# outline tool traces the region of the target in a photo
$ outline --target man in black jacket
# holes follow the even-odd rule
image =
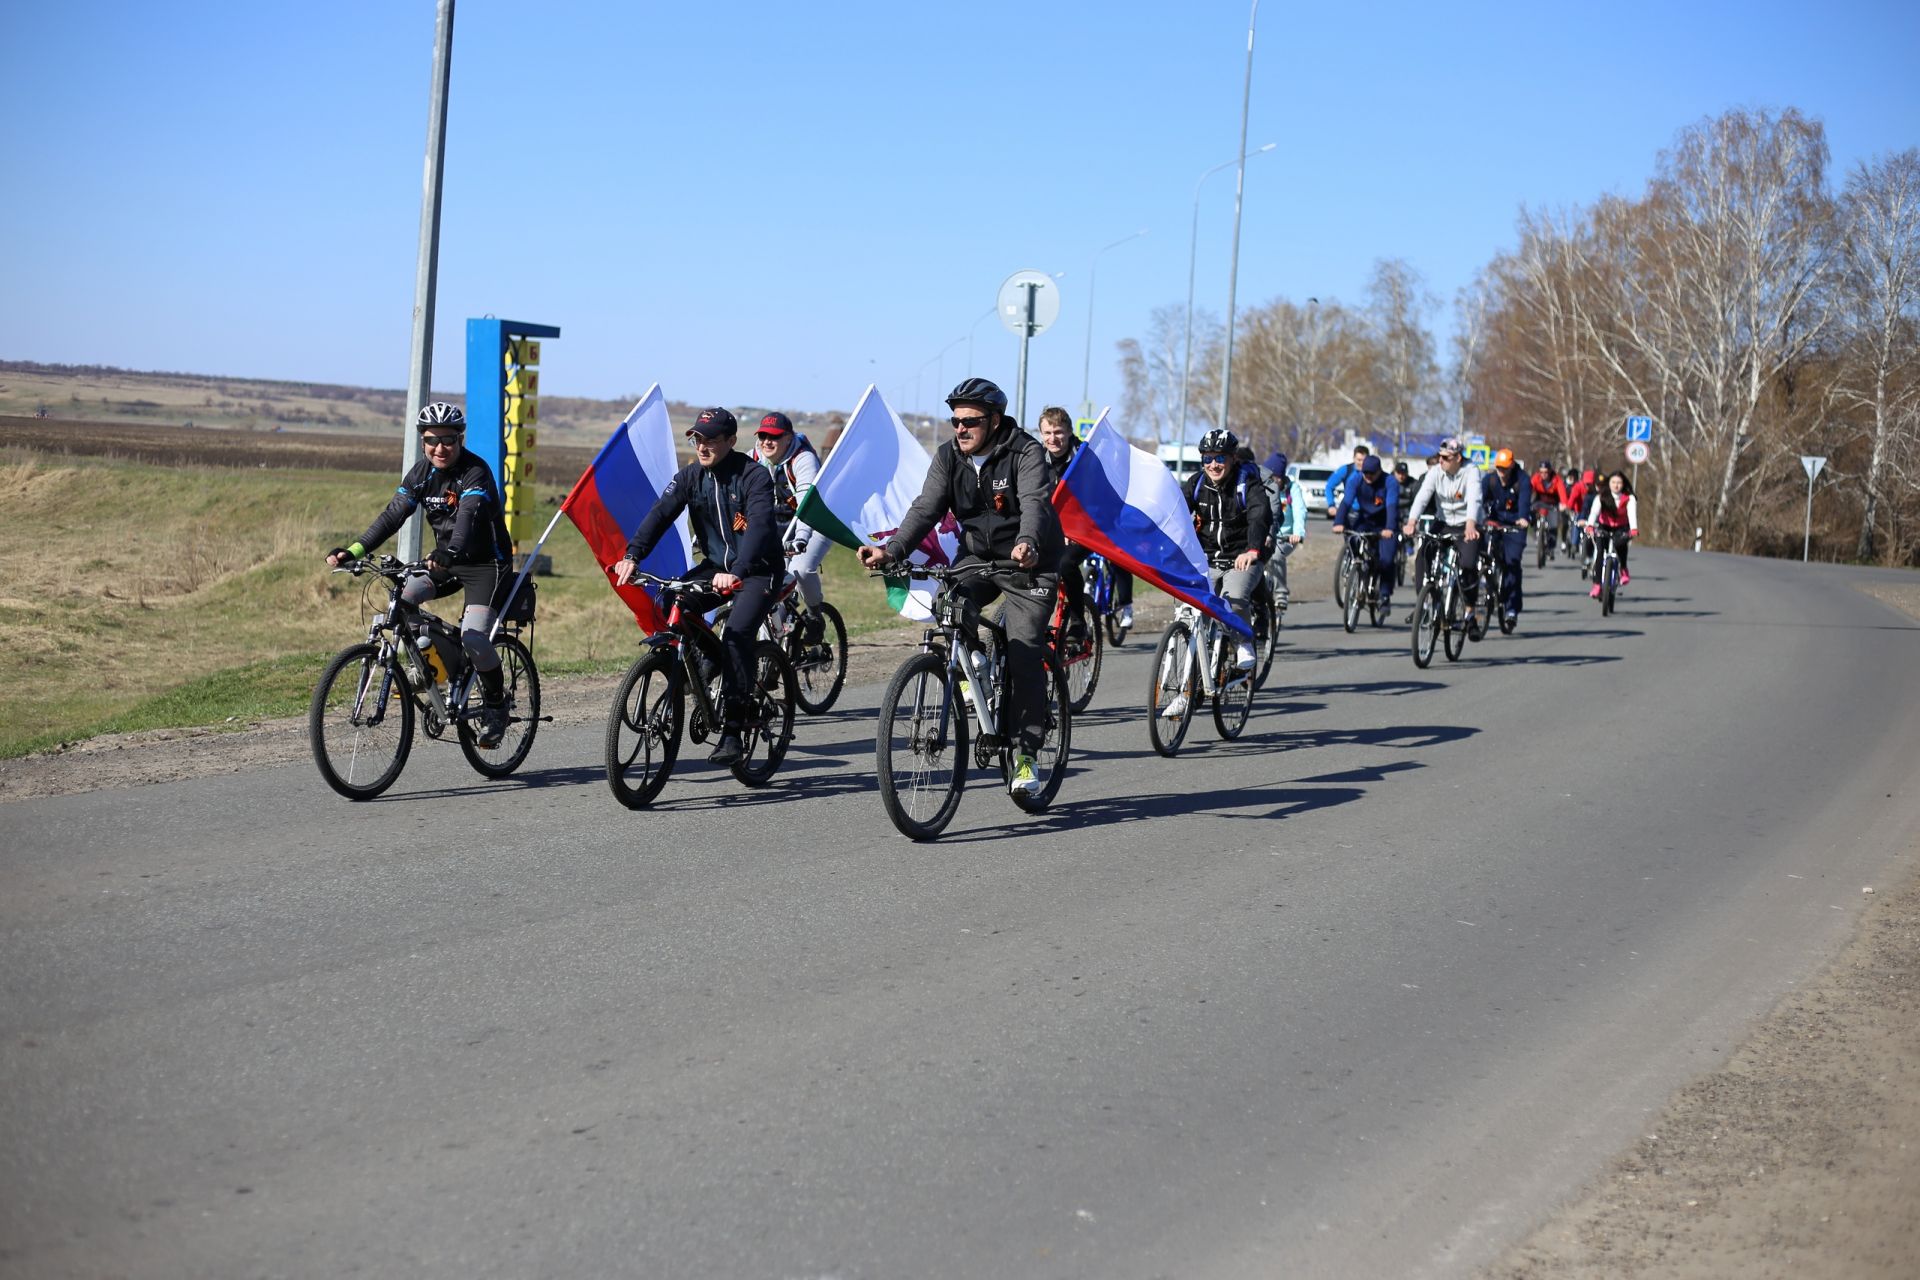
[[[753,653],[757,631],[771,609],[776,581],[782,568],[772,482],[767,469],[736,449],[737,421],[727,409],[715,407],[703,411],[687,434],[694,444],[695,460],[676,473],[630,540],[625,558],[613,565],[614,582],[624,586],[683,509],[688,512],[703,560],[689,571],[688,578],[709,577],[717,592],[731,592],[733,602],[722,636],[726,660],[722,673],[723,729],[708,761],[725,765],[738,760],[742,751],[740,728],[745,706],[743,692],[755,677]]]
[[[416,510],[423,510],[436,544],[426,558],[428,576],[411,578],[402,590],[402,599],[414,605],[464,591],[461,638],[483,693],[476,735],[478,746],[489,751],[500,743],[508,718],[501,664],[490,637],[497,611],[511,583],[511,545],[497,484],[488,463],[463,448],[466,421],[459,406],[435,401],[421,408],[414,425],[421,434],[422,457],[404,476],[393,499],[353,545],[328,552],[329,566],[360,558],[389,539]]]
[[[1211,584],[1242,619],[1251,621],[1250,599],[1261,565],[1264,545],[1271,522],[1271,508],[1256,466],[1240,461],[1238,439],[1232,431],[1216,428],[1204,434],[1199,445],[1201,468],[1185,485],[1185,496],[1193,515],[1199,542],[1209,561]],[[1249,670],[1256,664],[1252,645],[1240,640],[1235,651],[1238,669]]]
[[[971,378],[958,385],[947,399],[955,438],[937,450],[921,492],[884,546],[860,548],[860,561],[871,569],[906,557],[949,511],[961,525],[961,562],[1012,559],[1020,571],[998,570],[976,576],[962,590],[982,608],[1004,592],[1007,636],[1007,719],[1018,737],[1011,789],[1031,795],[1041,789],[1033,761],[1044,739],[1048,688],[1043,662],[1044,632],[1051,613],[1064,541],[1053,509],[1044,448],[1008,415],[1006,393],[986,379]]]

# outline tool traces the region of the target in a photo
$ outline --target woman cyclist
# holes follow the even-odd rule
[[[1626,586],[1631,580],[1627,568],[1628,540],[1638,536],[1637,501],[1632,492],[1631,484],[1624,472],[1616,471],[1608,476],[1604,488],[1595,496],[1587,518],[1590,534],[1625,532],[1626,538],[1617,540],[1621,569],[1620,586]],[[1602,589],[1597,581],[1590,591],[1590,598],[1599,598]]]

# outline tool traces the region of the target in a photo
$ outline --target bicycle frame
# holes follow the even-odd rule
[[[1187,646],[1187,658],[1181,686],[1192,676],[1194,663],[1204,655],[1199,671],[1201,689],[1206,696],[1213,697],[1220,691],[1214,676],[1225,640],[1224,629],[1218,621],[1189,603],[1181,602],[1175,608],[1175,620],[1186,624],[1194,641]],[[1252,673],[1245,673],[1248,679]]]

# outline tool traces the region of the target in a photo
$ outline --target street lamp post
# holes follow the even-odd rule
[[[989,308],[971,324],[967,337],[968,348],[967,375],[972,377],[974,364],[973,353],[974,335],[977,330],[978,324],[996,315],[998,309],[997,305]]]
[[[1223,369],[1219,423],[1223,429],[1230,427],[1231,365],[1234,339],[1238,257],[1243,199],[1247,132],[1258,0],[1252,0],[1247,38],[1247,59],[1243,90],[1243,102],[1239,154],[1241,158],[1237,175],[1234,224],[1227,310],[1227,330]]]
[[[1228,160],[1205,171],[1196,183],[1190,241],[1189,288],[1187,301],[1180,405],[1176,428],[1180,441],[1184,441],[1187,424],[1188,397],[1191,363],[1191,347],[1194,301],[1195,271],[1197,256],[1197,225],[1201,190],[1206,179],[1216,173],[1237,163],[1237,160]],[[1269,143],[1256,150],[1253,154],[1261,154],[1274,150],[1278,143]]]
[[[1083,361],[1083,380],[1082,413],[1091,417],[1090,386],[1090,362],[1095,282],[1098,258],[1109,250],[1146,235],[1148,230],[1143,228],[1134,233],[1105,246],[1094,254],[1090,267],[1088,286],[1088,305],[1085,355]]]
[[[414,420],[431,394],[432,354],[436,301],[438,250],[442,208],[447,107],[455,0],[438,0],[416,280],[406,425],[402,428],[403,442],[402,476],[420,459],[420,446]],[[411,561],[420,558],[422,519],[413,516],[402,525],[398,547],[401,558]]]

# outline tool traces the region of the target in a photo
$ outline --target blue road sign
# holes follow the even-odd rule
[[[1638,441],[1650,442],[1652,437],[1653,423],[1651,418],[1646,416],[1629,416],[1626,421],[1626,439],[1630,442]]]

